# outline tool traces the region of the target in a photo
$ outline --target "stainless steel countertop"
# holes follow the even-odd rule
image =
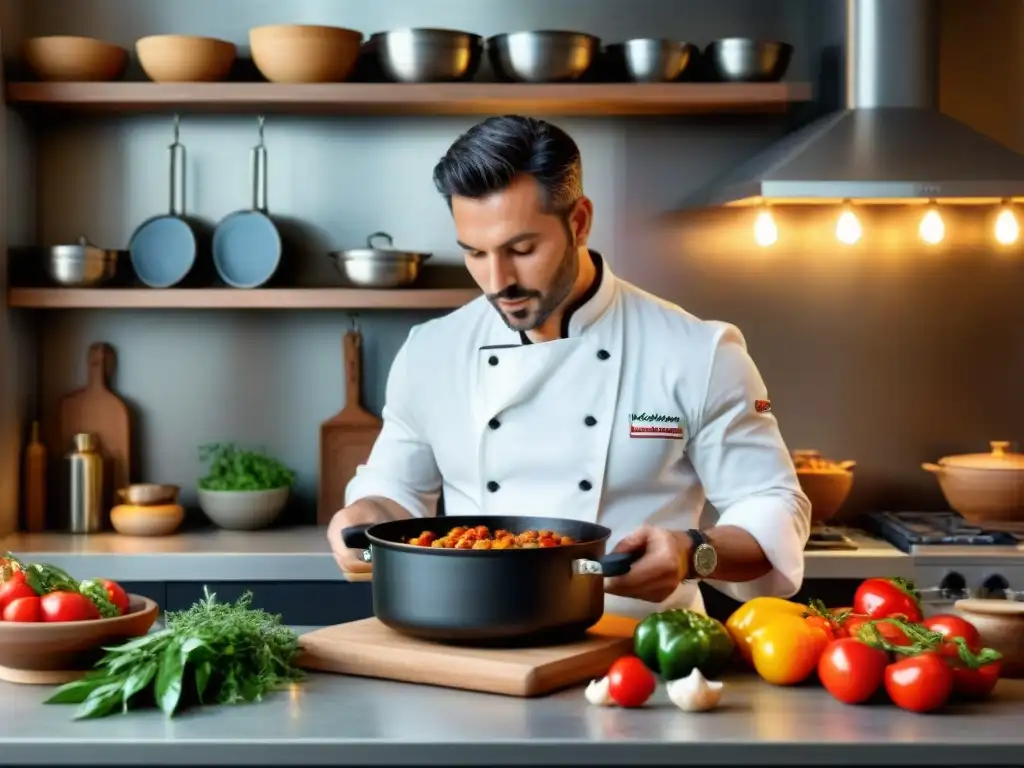
[[[713,765],[871,764],[938,765],[1019,765],[1024,744],[1020,720],[1024,705],[1024,681],[1001,681],[992,700],[939,715],[916,715],[885,706],[850,707],[835,701],[819,688],[775,688],[750,677],[728,680],[722,708],[709,713],[685,714],[666,702],[663,687],[643,710],[603,709],[586,704],[581,688],[530,700],[342,676],[312,675],[306,682],[256,705],[196,711],[168,721],[155,711],[134,712],[97,721],[71,722],[72,707],[41,705],[50,689],[0,684],[0,753],[4,765],[244,764],[251,765]]]
[[[323,527],[310,526],[246,532],[213,529],[185,532],[166,537],[150,538],[125,537],[115,533],[77,535],[53,533],[35,534],[17,533],[0,540],[0,551],[11,551],[20,556],[49,562],[73,573],[103,573],[106,577],[122,581],[331,581],[344,579],[330,554]],[[860,549],[848,551],[807,551],[806,556],[806,579],[855,579],[881,575],[913,577],[913,559],[887,543],[857,531],[848,531]]]

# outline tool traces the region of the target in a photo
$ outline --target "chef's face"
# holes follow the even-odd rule
[[[476,199],[452,196],[452,211],[460,246],[464,249],[467,268],[511,330],[526,332],[540,327],[570,296],[579,272],[579,250],[586,245],[592,210],[591,202],[583,197],[567,215],[558,215],[544,211],[542,189],[532,177],[521,176],[505,189],[483,198]]]

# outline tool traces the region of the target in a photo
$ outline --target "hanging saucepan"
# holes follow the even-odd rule
[[[419,276],[422,265],[432,254],[423,252],[403,251],[390,248],[393,243],[391,236],[385,232],[375,232],[367,237],[367,247],[349,249],[338,252],[332,252],[328,255],[335,260],[338,271],[351,282],[361,287],[370,288],[395,288],[411,285]],[[380,247],[373,244],[377,240],[385,240],[388,247]]]
[[[611,530],[598,524],[566,519],[517,516],[447,516],[389,521],[370,526],[354,526],[341,531],[345,546],[363,550],[363,560],[373,564],[372,589],[374,615],[384,624],[400,632],[432,640],[470,644],[540,644],[578,637],[602,617],[604,610],[603,578],[627,573],[638,554],[605,553]],[[572,538],[574,543],[547,548],[485,549],[451,549],[405,543],[427,531],[441,538],[455,527],[472,528],[485,525],[492,533],[502,529],[517,534],[547,530]]]
[[[185,218],[186,149],[179,141],[179,116],[174,117],[174,142],[169,146],[170,160],[170,213],[151,218],[138,227],[132,236],[129,246],[130,259],[134,272],[141,282],[152,288],[169,288],[183,281],[192,271],[195,266],[199,249],[196,225]]]
[[[264,119],[261,115],[258,119],[259,143],[251,151],[251,169],[253,193],[253,206],[251,210],[243,210],[231,214],[219,223],[213,235],[213,262],[219,276],[227,284],[236,288],[255,288],[267,283],[274,275],[281,261],[282,241],[276,226],[267,213],[267,175],[268,163],[263,134]]]

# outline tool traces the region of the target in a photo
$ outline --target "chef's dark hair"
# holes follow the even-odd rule
[[[488,118],[469,129],[456,140],[434,168],[433,177],[437,189],[445,198],[450,208],[453,195],[477,199],[507,188],[517,176],[526,174],[534,178],[542,187],[545,212],[565,216],[582,195],[582,169],[580,151],[571,137],[555,125],[539,119],[513,115]]]

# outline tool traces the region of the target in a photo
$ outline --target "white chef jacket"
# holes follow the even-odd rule
[[[598,253],[591,252],[598,272],[594,285],[563,321],[563,338],[538,344],[508,328],[484,296],[449,314],[414,327],[396,356],[388,378],[382,430],[365,465],[360,466],[346,490],[346,506],[366,496],[389,498],[416,516],[433,516],[442,487],[448,515],[531,515],[572,518],[609,527],[609,548],[644,523],[680,531],[696,528],[706,500],[719,512],[718,524],[742,527],[757,539],[774,569],[765,576],[745,583],[708,582],[739,601],[762,595],[792,596],[801,586],[804,570],[803,549],[809,534],[810,508],[768,402],[765,385],[736,326],[702,320],[615,277]],[[696,584],[686,581],[661,605],[608,595],[607,611],[640,617],[668,607],[704,608]]]

